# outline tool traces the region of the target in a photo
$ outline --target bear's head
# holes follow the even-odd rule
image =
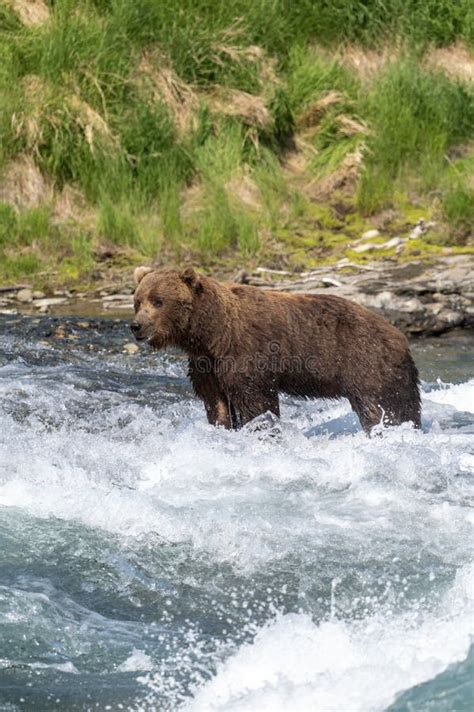
[[[134,273],[134,278],[136,285],[134,296],[135,317],[131,324],[131,328],[137,340],[146,340],[155,348],[159,349],[168,346],[181,346],[186,342],[194,300],[197,293],[203,290],[201,278],[191,267],[181,271],[170,269],[164,269],[154,270],[148,267],[137,267]]]

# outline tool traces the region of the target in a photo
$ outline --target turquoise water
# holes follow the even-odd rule
[[[125,323],[97,320],[84,329],[82,322],[0,316],[0,710],[215,710],[264,712],[322,710],[459,711],[473,708],[474,567],[473,562],[474,421],[473,338],[467,335],[416,343],[413,349],[423,377],[423,433],[403,426],[368,441],[346,403],[283,402],[281,435],[267,438],[248,429],[231,434],[208,426],[186,380],[184,360],[177,354],[122,354],[123,344],[130,340]]]

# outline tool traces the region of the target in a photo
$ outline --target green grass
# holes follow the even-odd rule
[[[43,263],[40,257],[35,254],[23,254],[25,255],[9,256],[3,255],[1,264],[0,275],[3,274],[4,278],[9,279],[13,281],[20,278],[37,274],[41,270]]]
[[[225,188],[221,186],[216,185],[208,187],[203,209],[198,215],[198,223],[196,232],[197,238],[197,246],[204,256],[217,254],[229,248],[238,250],[244,255],[252,255],[258,250],[259,242],[256,226],[250,215],[245,212],[240,208],[233,205]]]
[[[442,207],[443,211],[448,221],[458,229],[461,233],[470,231],[474,222],[474,189],[462,183],[450,187],[443,196]]]
[[[134,246],[138,243],[139,237],[135,220],[129,206],[121,204],[120,206],[114,204],[109,200],[105,198],[100,207],[97,229],[99,235],[105,240],[117,244],[121,244],[130,246]]]
[[[341,171],[353,155],[361,157],[360,174],[336,197],[355,209],[358,224],[365,224],[366,217],[388,207],[399,208],[415,199],[445,224],[446,241],[467,242],[472,224],[472,188],[469,169],[474,135],[474,93],[472,87],[431,68],[425,60],[430,49],[462,42],[474,51],[474,6],[470,0],[352,0],[330,3],[325,0],[236,0],[230,4],[191,0],[170,3],[147,0],[64,0],[48,3],[51,19],[38,26],[25,27],[8,3],[0,2],[0,185],[18,156],[27,156],[46,179],[54,198],[29,209],[0,205],[0,253],[3,274],[27,274],[64,260],[79,273],[93,269],[94,247],[104,241],[129,250],[131,259],[175,256],[211,259],[219,255],[243,254],[246,258],[265,253],[280,229],[313,226],[315,250],[319,244],[319,223],[314,221],[314,189]],[[388,49],[391,60],[366,78],[344,60],[347,45],[374,50]],[[71,186],[82,195],[87,209],[61,221],[55,216],[55,205],[63,190]],[[293,174],[285,166],[296,150],[305,168]],[[350,218],[333,230],[352,238]],[[13,247],[30,251],[15,262]],[[238,186],[246,183],[251,199]]]
[[[0,245],[4,247],[28,247],[35,243],[44,244],[52,240],[57,232],[57,227],[52,224],[51,220],[50,209],[46,206],[28,209],[18,213],[9,205],[5,203],[0,203]]]
[[[55,223],[49,206],[35,207],[18,211],[6,203],[0,203],[0,278],[14,280],[35,275],[44,271],[56,274],[60,270],[64,277],[76,279],[81,275],[93,269],[95,262],[92,236],[76,225],[70,224],[59,226]],[[61,259],[58,265],[59,255]]]
[[[446,155],[449,147],[468,141],[474,134],[474,92],[462,83],[451,80],[442,74],[423,70],[415,60],[407,60],[391,63],[374,84],[364,107],[372,131],[368,141],[368,155],[359,193],[359,205],[364,212],[372,212],[381,207],[392,195],[394,182],[408,179],[410,174],[416,178],[424,189],[432,189],[448,166]]]

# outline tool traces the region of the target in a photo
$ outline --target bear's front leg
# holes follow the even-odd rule
[[[206,364],[206,360],[201,360],[197,362],[191,359],[189,362],[189,375],[196,395],[203,401],[205,408],[208,421],[210,424],[223,426],[228,429],[237,428],[234,416],[235,412],[227,398],[220,388],[217,378],[212,368],[212,364]]]
[[[205,408],[209,423],[217,426],[219,425],[231,430],[233,426],[232,419],[227,401],[220,397],[212,401],[204,401]]]

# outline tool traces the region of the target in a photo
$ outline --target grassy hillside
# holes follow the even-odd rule
[[[335,257],[366,258],[352,252],[350,243],[376,224],[387,235],[405,235],[420,216],[437,223],[423,239],[407,243],[399,257],[442,249],[443,245],[469,246],[474,222],[474,4],[469,0],[236,0],[230,3],[213,0],[52,0],[0,0],[0,278],[14,281],[27,275],[68,281],[87,278],[102,260],[121,266],[145,259],[195,259],[206,265],[261,260],[273,266],[306,267]]]

